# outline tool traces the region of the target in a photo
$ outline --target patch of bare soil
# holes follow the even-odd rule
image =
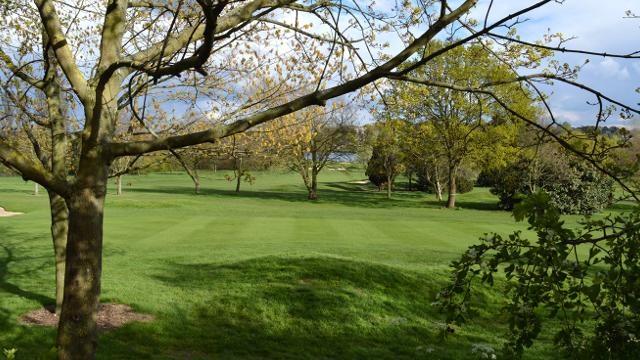
[[[16,212],[10,212],[5,210],[4,208],[0,207],[0,217],[9,217],[13,216],[22,215],[22,213]]]
[[[97,318],[97,326],[99,331],[109,331],[121,327],[130,322],[150,322],[155,319],[152,315],[137,313],[132,308],[127,305],[119,304],[106,303],[100,305]],[[53,308],[49,307],[45,307],[28,312],[20,317],[21,324],[54,327],[58,325],[58,319]]]

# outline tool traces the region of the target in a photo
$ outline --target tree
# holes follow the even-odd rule
[[[433,126],[427,122],[408,125],[412,128],[406,132],[405,141],[405,145],[406,161],[415,168],[418,176],[418,186],[422,190],[429,188],[436,194],[438,201],[442,201],[443,185],[447,183],[444,177],[446,173],[446,164],[439,155],[436,144]]]
[[[387,192],[387,198],[391,199],[393,184],[397,175],[403,171],[404,167],[403,136],[406,124],[402,121],[396,120],[388,120],[376,123],[375,130],[375,138],[373,147],[372,156],[367,167],[366,174],[373,183],[379,186],[386,184]]]
[[[225,175],[225,178],[230,182],[235,180],[236,184],[235,188],[235,192],[239,194],[242,180],[251,184],[255,181],[255,177],[251,174],[247,168],[244,159],[255,153],[255,146],[257,139],[246,133],[242,133],[232,136],[222,143],[222,148],[221,153],[233,161],[233,176]]]
[[[37,182],[65,201],[69,214],[63,301],[57,339],[59,359],[91,359],[95,357],[97,338],[95,318],[98,307],[101,281],[104,208],[110,165],[114,159],[214,142],[308,107],[325,105],[327,101],[368,86],[376,87],[381,80],[408,81],[489,96],[510,113],[523,121],[532,120],[510,107],[508,100],[501,100],[499,89],[507,84],[520,83],[531,87],[534,79],[572,83],[571,73],[553,72],[519,75],[517,66],[499,83],[466,86],[412,78],[411,71],[462,45],[487,39],[500,39],[509,53],[519,53],[522,57],[509,56],[511,63],[524,63],[537,56],[538,51],[584,52],[544,43],[527,43],[509,33],[498,33],[502,27],[515,27],[518,18],[555,1],[542,0],[492,22],[468,23],[465,16],[479,1],[467,0],[453,6],[447,1],[404,3],[386,16],[374,5],[285,0],[201,0],[162,4],[144,1],[111,0],[80,6],[49,0],[15,1],[0,3],[3,13],[11,12],[14,16],[4,18],[0,55],[3,70],[15,81],[27,84],[26,97],[40,91],[53,106],[47,106],[47,120],[55,119],[61,98],[53,94],[52,82],[40,80],[59,73],[63,86],[57,88],[69,95],[62,98],[80,119],[75,130],[79,143],[73,176],[68,178],[70,164],[64,164],[63,145],[70,128],[64,119],[52,122],[51,169],[25,156],[4,138],[0,141],[0,162],[20,173],[23,178]],[[206,130],[181,133],[172,131],[140,140],[118,140],[114,125],[120,112],[148,91],[161,101],[164,81],[213,99],[225,120],[214,124],[203,118]],[[308,92],[289,101],[272,104],[247,96],[236,85],[271,72],[279,73],[280,84],[292,79],[306,79]],[[457,22],[468,29],[468,35],[432,54],[421,51],[436,37]],[[384,54],[385,44],[376,41],[376,35],[391,28],[401,33],[402,50],[394,54]],[[281,21],[284,15],[291,12],[308,14],[321,24],[316,32],[305,23]],[[325,72],[326,64],[339,62],[343,70],[329,76]],[[137,122],[146,122],[144,100]],[[606,96],[598,99],[624,105]],[[279,93],[279,84],[274,84],[272,93]],[[605,54],[616,57],[635,57],[631,55]]]
[[[265,139],[264,144],[283,164],[300,175],[307,190],[309,200],[318,200],[318,176],[328,162],[338,159],[341,153],[345,152],[350,148],[353,137],[352,124],[354,116],[354,111],[343,104],[334,104],[330,110],[314,109],[305,110],[273,122],[269,128],[263,131]]]
[[[0,140],[4,140],[11,145],[32,162],[37,164],[56,176],[61,177],[66,176],[66,166],[70,161],[71,156],[66,145],[65,123],[64,118],[66,111],[61,100],[60,80],[54,68],[46,68],[44,79],[39,84],[40,89],[47,95],[44,100],[42,96],[30,99],[19,95],[22,90],[20,84],[6,85],[3,90],[3,129],[0,133]],[[66,247],[68,231],[68,218],[69,214],[66,201],[58,194],[47,187],[51,217],[51,224],[50,228],[53,245],[55,266],[55,312],[57,316],[61,314],[64,290]],[[48,112],[48,117],[42,117],[37,110],[42,110]],[[36,196],[38,189],[38,185],[36,181]],[[45,50],[46,56],[52,55]]]
[[[491,154],[495,154],[499,145],[503,140],[496,131],[492,133],[489,128],[500,126],[511,119],[511,115],[504,112],[502,108],[485,95],[436,87],[429,88],[415,84],[401,84],[390,89],[386,94],[387,111],[391,116],[417,125],[427,123],[423,128],[417,128],[414,135],[409,136],[412,146],[408,147],[414,161],[419,157],[423,157],[421,168],[431,167],[428,178],[439,175],[439,162],[444,162],[448,192],[447,208],[454,208],[458,190],[457,181],[461,174],[461,169],[465,163],[477,164],[482,162]],[[430,77],[433,81],[470,86],[504,77],[508,72],[508,67],[495,58],[480,45],[458,47],[412,72],[416,78]],[[529,94],[521,89],[510,89],[516,91],[503,91],[502,97],[525,114],[534,113]],[[425,52],[432,53],[446,47],[447,43],[432,42]],[[434,179],[437,195],[440,180]]]

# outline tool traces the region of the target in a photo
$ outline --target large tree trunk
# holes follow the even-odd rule
[[[69,226],[66,257],[66,268],[64,285],[64,297],[58,332],[58,356],[60,360],[79,360],[94,359],[97,345],[97,335],[96,320],[99,303],[102,263],[103,213],[107,179],[106,165],[103,169],[85,170],[83,174],[78,174],[78,180],[67,203],[69,210]],[[91,166],[96,168],[101,166]]]
[[[455,168],[451,168],[450,170],[449,168],[448,181],[448,195],[447,208],[455,208],[456,198],[457,185],[456,182],[456,172]]]
[[[51,230],[55,259],[55,279],[56,283],[55,294],[56,292],[55,314],[59,317],[61,312],[63,299],[64,289],[65,264],[66,254],[66,248],[68,232],[68,209],[65,200],[58,195],[52,192],[48,192],[50,201],[51,221]]]

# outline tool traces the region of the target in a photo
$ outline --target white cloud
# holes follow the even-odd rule
[[[597,63],[597,75],[608,78],[614,78],[620,80],[628,80],[630,77],[630,73],[627,66],[622,65],[617,61],[612,58],[607,58]]]
[[[578,123],[582,120],[584,120],[582,116],[577,112],[566,110],[554,110],[554,117],[555,115],[557,121],[561,123],[566,122],[573,124],[577,124]]]

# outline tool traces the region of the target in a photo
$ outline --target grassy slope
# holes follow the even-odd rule
[[[243,184],[244,192],[238,195],[229,191],[234,185],[225,181],[222,172],[203,176],[204,195],[193,196],[190,180],[183,173],[126,177],[123,197],[107,197],[102,300],[129,304],[140,311],[154,314],[158,320],[149,324],[133,324],[101,336],[99,357],[106,359],[308,358],[471,359],[471,343],[488,343],[498,347],[505,330],[498,293],[484,292],[477,319],[444,342],[439,338],[439,311],[431,305],[437,291],[447,278],[447,264],[486,231],[507,232],[524,226],[515,224],[508,213],[490,210],[495,201],[484,188],[459,197],[461,210],[444,210],[429,197],[419,193],[398,193],[390,202],[380,193],[349,181],[362,179],[362,174],[327,171],[323,174],[319,202],[309,203],[296,175],[271,173],[258,174],[256,185]],[[31,196],[32,186],[16,178],[0,178],[0,206],[27,215],[0,219],[0,347],[19,347],[19,359],[46,358],[55,338],[54,330],[16,325],[18,315],[53,300],[53,273],[46,195]],[[552,359],[555,351],[545,342],[527,355],[533,359]]]

